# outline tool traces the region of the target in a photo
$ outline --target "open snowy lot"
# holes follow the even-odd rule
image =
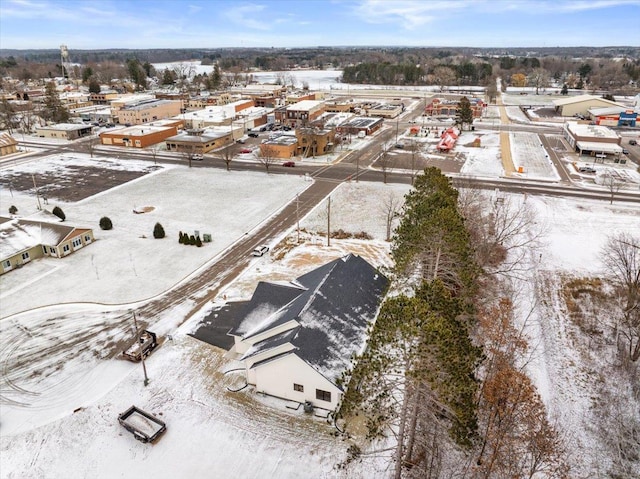
[[[510,134],[510,140],[513,163],[517,171],[520,166],[523,171],[518,175],[523,178],[528,179],[561,180],[556,169],[544,148],[541,144],[539,136],[535,133],[514,132]]]
[[[163,292],[210,261],[244,234],[249,233],[266,218],[285,205],[310,184],[298,176],[239,172],[231,173],[220,170],[164,166],[159,170],[78,202],[65,203],[49,198],[49,211],[57,204],[64,210],[67,224],[93,228],[96,242],[64,259],[46,258],[3,276],[0,288],[3,317],[32,308],[64,302],[93,302],[106,304],[125,303],[149,298]],[[73,157],[52,157],[16,167],[38,178],[38,172],[56,171],[61,182],[66,168],[80,168],[84,165],[99,165],[98,161],[81,155]],[[20,216],[32,218],[38,213],[35,195],[2,189],[0,199],[3,205],[16,205]],[[178,244],[178,231],[210,233],[213,241],[199,248]],[[118,167],[140,171],[149,166],[150,162],[126,160],[117,163]],[[102,231],[97,224],[102,216],[108,216],[113,222],[114,230]],[[156,221],[163,225],[167,237],[161,240],[154,239],[152,233]],[[68,277],[82,278],[82,288],[68,284]],[[50,284],[69,285],[62,295],[58,288],[50,288]],[[26,303],[24,296],[34,289],[39,292]],[[133,210],[148,212],[136,215]]]

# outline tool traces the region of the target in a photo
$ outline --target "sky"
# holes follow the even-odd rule
[[[286,47],[333,46],[411,46],[528,47],[640,45],[640,0],[328,0],[32,0],[0,0],[0,49],[58,48],[63,43],[70,49],[150,48]]]

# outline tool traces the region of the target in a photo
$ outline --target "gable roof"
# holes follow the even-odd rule
[[[22,219],[9,219],[0,223],[0,258],[7,258],[38,245],[58,246],[67,239],[90,229],[80,229],[70,226],[20,218]]]
[[[297,297],[266,318],[253,330],[249,332],[245,339],[294,320],[299,326],[254,344],[245,356],[269,350],[288,342],[295,348],[290,354],[295,354],[334,384],[341,373],[350,366],[352,356],[362,351],[366,342],[366,331],[368,326],[375,318],[387,288],[389,280],[366,261],[357,255],[350,254],[335,260],[297,278],[297,282],[306,288]]]
[[[622,106],[617,103],[594,95],[586,94],[581,95],[573,96],[553,100],[554,106],[563,106],[571,104],[589,101],[597,100],[601,103],[608,104],[612,106]]]

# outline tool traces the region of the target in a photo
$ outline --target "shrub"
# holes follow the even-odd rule
[[[53,214],[59,218],[60,218],[61,221],[65,221],[66,217],[64,213],[60,207],[56,206],[55,206],[52,211]]]
[[[201,247],[202,246],[202,242],[199,236],[197,236],[196,239],[196,245],[197,247]]]
[[[179,243],[182,244],[184,243],[183,231],[179,231]]]
[[[107,217],[105,216],[100,219],[99,224],[100,228],[103,230],[111,230],[113,227],[112,221]]]
[[[13,215],[17,213],[18,212],[18,208],[14,205],[11,205],[9,208],[9,214]]]
[[[191,245],[195,245],[196,243],[195,236],[193,235],[192,234],[189,238],[189,244]]]
[[[156,239],[160,239],[165,237],[165,232],[162,225],[160,223],[156,223],[154,227],[153,234],[154,238]]]

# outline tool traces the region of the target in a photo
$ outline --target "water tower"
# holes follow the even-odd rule
[[[68,50],[66,45],[61,45],[60,47],[61,61],[62,77],[70,80],[72,79],[73,71],[71,64],[69,60],[69,55]]]

